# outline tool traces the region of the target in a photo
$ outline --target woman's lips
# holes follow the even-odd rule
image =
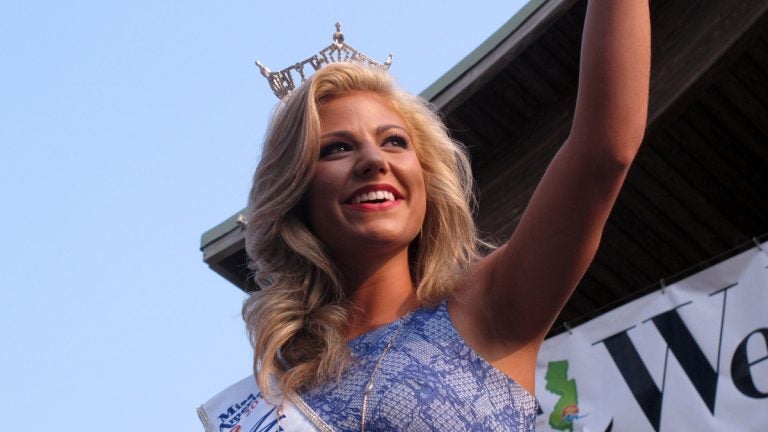
[[[356,204],[348,203],[343,204],[343,207],[346,208],[357,211],[381,211],[390,209],[395,207],[401,204],[403,200],[393,200],[395,201],[373,202],[364,202]]]
[[[357,195],[352,198],[351,204],[357,204],[366,202],[377,201],[395,201],[395,197],[393,193],[389,191],[378,190],[365,193],[365,192]]]
[[[374,184],[361,187],[352,192],[343,203],[348,204],[352,204],[359,199],[358,203],[360,202],[391,198],[395,200],[400,200],[404,198],[402,194],[394,186],[387,184]]]
[[[355,190],[343,204],[347,208],[360,211],[378,211],[390,209],[400,204],[404,196],[394,187],[388,184],[375,184],[364,186]]]

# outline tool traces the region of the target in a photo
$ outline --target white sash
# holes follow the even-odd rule
[[[197,409],[198,414],[205,428],[205,432],[277,432],[281,431],[294,432],[330,432],[334,430],[316,415],[301,399],[297,399],[296,404],[284,399],[279,406],[275,406],[263,398],[254,377],[250,376],[229,387],[212,398]]]

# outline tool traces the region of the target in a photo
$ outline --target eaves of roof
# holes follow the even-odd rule
[[[240,229],[244,217],[245,209],[244,209],[229,217],[229,218],[203,233],[201,239],[200,250],[204,250],[208,245],[223,237],[227,234],[236,229]]]
[[[428,87],[420,93],[421,97],[427,100],[432,101],[447,88],[463,76],[511,35],[543,5],[549,0],[530,0],[514,15],[501,27],[470,53]]]

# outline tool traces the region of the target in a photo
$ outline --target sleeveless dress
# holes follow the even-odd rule
[[[534,431],[537,405],[534,397],[513,380],[493,367],[466,344],[449,319],[446,302],[433,309],[421,308],[392,323],[355,338],[348,343],[355,361],[340,380],[330,382],[303,392],[300,396],[309,408],[336,431],[360,431],[364,389],[373,373],[375,382],[367,401],[365,431]]]

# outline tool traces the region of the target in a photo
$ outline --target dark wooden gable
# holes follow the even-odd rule
[[[734,3],[669,0],[652,2],[653,48],[652,91],[646,140],[610,218],[597,257],[558,321],[578,322],[658,286],[661,279],[672,281],[737,249],[768,232],[768,30],[768,3],[763,0]],[[459,81],[434,97],[455,137],[470,147],[479,193],[479,226],[492,239],[503,240],[511,234],[546,166],[568,134],[576,93],[581,32],[587,1],[546,3],[529,18],[530,33],[541,32],[535,39],[507,47],[514,55],[496,52],[494,64],[479,63],[470,84]]]

